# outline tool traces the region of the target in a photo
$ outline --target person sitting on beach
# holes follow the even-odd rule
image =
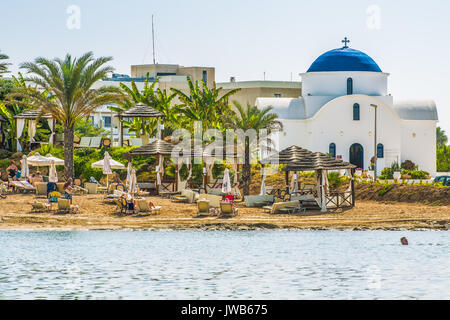
[[[151,200],[150,202],[149,200],[149,204],[148,202],[150,210],[157,208],[156,207]]]
[[[11,160],[11,163],[6,170],[7,170],[8,176],[9,179],[17,181],[18,180],[16,176],[18,169],[16,165],[14,160]]]
[[[68,178],[67,182],[64,185],[64,193],[65,191],[64,197],[69,200],[70,204],[72,204],[72,200],[74,189],[73,181],[72,178]]]
[[[32,185],[36,187],[36,183],[41,182],[43,182],[43,178],[40,174],[40,171],[37,171],[36,173],[32,175],[31,182]]]
[[[134,214],[135,212],[135,201],[131,194],[128,194],[127,199],[127,214]]]

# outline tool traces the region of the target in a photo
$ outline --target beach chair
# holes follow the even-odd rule
[[[47,198],[47,183],[45,182],[37,182],[36,184],[35,182],[36,193],[36,197],[42,197]]]
[[[161,209],[161,206],[155,206],[154,208],[150,208],[148,202],[144,199],[141,199],[137,200],[138,207],[138,211],[140,212],[156,214],[159,214]]]
[[[233,206],[233,203],[226,201],[222,201],[224,202],[220,202],[220,216],[223,217],[229,217],[234,216],[238,214],[238,209]]]
[[[36,201],[32,203],[32,207],[31,212],[49,212],[51,207],[51,205],[50,204],[37,201]]]
[[[175,195],[172,197],[172,201],[176,202],[180,202],[193,203],[195,198],[195,194],[197,194],[193,191],[188,189],[186,189],[181,192],[181,195]]]
[[[70,205],[70,201],[67,199],[59,199],[58,204],[57,214],[75,213],[78,211],[78,207],[75,205]]]
[[[88,190],[88,194],[97,194],[97,192],[98,184],[96,183],[86,182],[84,185],[84,187]]]
[[[271,206],[265,206],[262,208],[272,214],[281,213],[293,213],[300,209],[300,203],[297,199],[296,201],[280,202],[275,203]]]
[[[208,215],[210,214],[210,209],[209,200],[198,200],[197,203],[197,216]]]
[[[80,148],[89,148],[90,146],[91,141],[91,137],[81,137],[80,142],[78,146]]]
[[[94,148],[99,148],[101,147],[102,137],[92,137],[90,143],[89,147]]]

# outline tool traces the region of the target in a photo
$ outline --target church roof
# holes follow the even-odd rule
[[[402,100],[400,101],[395,101],[393,108],[400,118],[404,120],[438,120],[438,115],[435,102],[432,100]]]
[[[359,71],[382,72],[380,68],[372,58],[366,54],[358,50],[352,49],[347,47],[343,47],[326,52],[317,58],[310,67],[307,72],[321,72],[344,71]]]

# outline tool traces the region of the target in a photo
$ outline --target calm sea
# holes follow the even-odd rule
[[[0,231],[0,299],[384,299],[450,299],[450,232],[440,231],[251,231],[88,231],[67,232],[45,231]],[[409,239],[410,246],[401,246],[399,239],[404,235]]]

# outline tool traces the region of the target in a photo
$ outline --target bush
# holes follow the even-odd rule
[[[385,180],[386,179],[393,179],[393,172],[394,172],[392,168],[390,167],[386,167],[381,171],[381,175],[380,175],[379,179]]]
[[[404,170],[400,173],[403,175],[407,175],[411,177],[413,179],[426,179],[429,174],[428,172],[421,170]]]
[[[405,160],[401,165],[401,168],[405,170],[416,170],[417,168],[417,167],[413,162],[409,160]]]

